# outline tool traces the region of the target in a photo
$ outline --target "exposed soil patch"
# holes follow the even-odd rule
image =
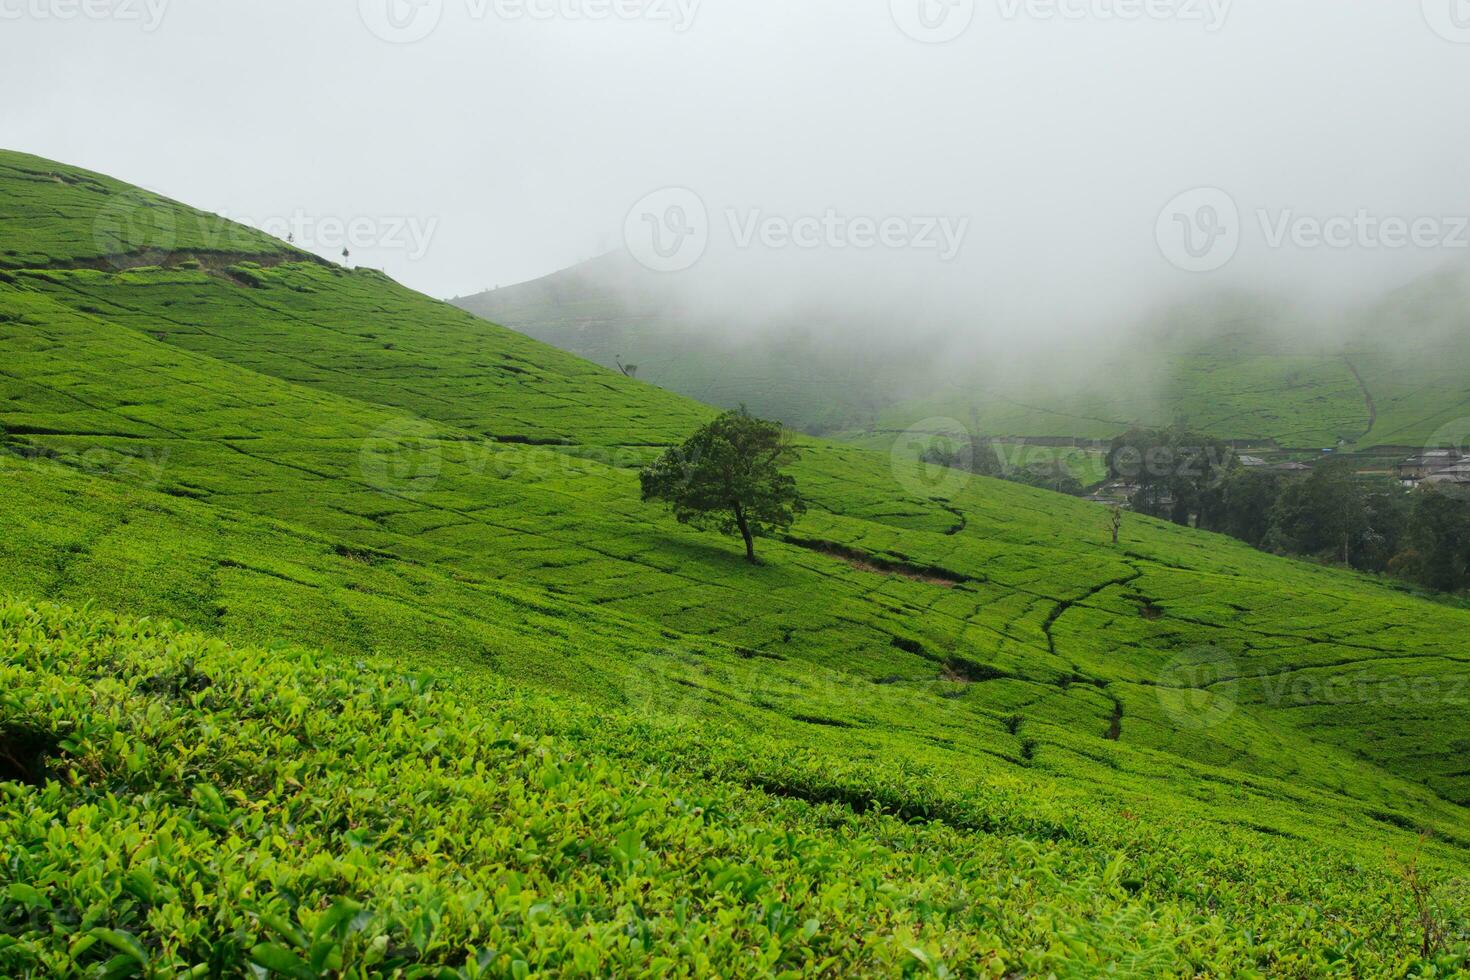
[[[573,441],[565,437],[536,437],[521,435],[496,435],[492,434],[487,437],[497,443],[538,447],[555,447],[576,445]]]
[[[935,659],[921,643],[910,638],[899,636],[893,636],[891,642],[892,646],[905,652],[928,659]]]
[[[764,651],[741,647],[736,647],[735,654],[744,660],[751,660],[760,659],[777,662],[784,662],[788,659],[783,656]]]
[[[257,253],[219,252],[205,250],[167,251],[156,249],[147,249],[139,251],[91,258],[63,260],[32,268],[59,270],[87,269],[108,272],[118,272],[136,268],[155,267],[174,269],[183,267],[200,269],[213,274],[221,274],[241,285],[258,285],[244,280],[236,274],[226,274],[229,267],[248,262],[264,269],[290,263],[308,262],[326,266],[331,264],[313,254],[301,252]]]
[[[791,720],[807,724],[828,727],[849,729],[855,727],[853,724],[843,721],[815,716],[803,715],[794,715]]]
[[[957,518],[957,523],[949,528],[944,533],[948,536],[954,536],[963,532],[967,527],[968,521],[964,512],[957,508],[941,501],[936,501],[943,509]]]
[[[1109,731],[1106,735],[1107,739],[1115,742],[1121,740],[1122,728],[1122,723],[1124,716],[1124,708],[1121,701],[1114,700],[1114,712],[1111,719]]]
[[[896,576],[944,588],[951,588],[973,581],[970,577],[938,567],[917,565],[874,555],[831,542],[786,537],[787,543],[841,560],[858,570],[876,574]]]
[[[943,662],[942,679],[953,682],[971,684],[1003,679],[1011,675],[994,667],[959,658],[950,658]]]
[[[1344,362],[1363,393],[1368,417],[1368,426],[1360,438],[1365,438],[1371,434],[1376,426],[1378,414],[1374,397],[1359,370],[1345,351],[1343,355]]]

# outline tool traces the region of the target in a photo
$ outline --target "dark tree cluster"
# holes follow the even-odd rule
[[[1163,429],[1134,429],[1115,439],[1108,456],[1108,470],[1113,479],[1124,481],[1135,487],[1129,502],[1136,511],[1184,525],[1195,523],[1208,528],[1219,519],[1223,504],[1222,485],[1232,466],[1238,464],[1233,451],[1223,442],[1190,432],[1182,425]]]
[[[1264,550],[1340,563],[1362,571],[1391,574],[1439,591],[1452,592],[1470,588],[1470,492],[1457,486],[1428,484],[1411,491],[1392,478],[1360,475],[1349,459],[1331,460],[1303,474],[1244,467],[1227,445],[1177,426],[1166,429],[1135,429],[1116,440],[1108,457],[1111,476],[1134,486],[1129,505],[1139,512],[1235,537]]]
[[[957,445],[934,445],[920,453],[921,462],[972,472],[978,475],[1000,479],[1074,496],[1082,496],[1086,490],[1063,459],[1057,458],[1016,466],[1007,464],[993,442],[987,439],[961,439]]]

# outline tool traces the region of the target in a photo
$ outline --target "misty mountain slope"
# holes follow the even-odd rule
[[[454,300],[457,306],[608,366],[637,363],[642,378],[710,403],[735,406],[744,398],[806,431],[850,430],[844,437],[893,434],[938,418],[955,420],[976,433],[996,437],[1109,439],[1133,425],[1168,425],[1179,419],[1215,436],[1301,450],[1424,445],[1447,425],[1470,417],[1470,330],[1470,273],[1450,269],[1397,291],[1375,306],[1331,325],[1301,323],[1299,313],[1270,300],[1225,296],[1167,310],[1128,328],[1114,328],[1112,341],[1077,336],[1046,352],[1012,353],[992,341],[966,353],[907,334],[866,325],[850,330],[819,315],[792,316],[779,323],[742,322],[738,314],[713,315],[680,291],[681,282],[648,274],[624,256],[612,255],[531,282]]]
[[[1352,855],[1385,873],[1384,850],[1411,848],[1414,827],[1433,826],[1436,866],[1461,874],[1470,833],[1459,679],[1470,674],[1460,642],[1470,614],[1349,574],[1268,557],[1221,538],[1130,516],[1118,548],[1108,543],[1104,513],[1082,502],[812,439],[796,474],[813,507],[788,540],[762,542],[763,566],[747,566],[734,543],[691,531],[639,500],[635,467],[712,415],[708,408],[607,371],[403,289],[378,274],[289,256],[264,260],[253,243],[205,262],[173,250],[166,264],[109,271],[17,259],[0,273],[1,583],[19,593],[180,620],[190,627],[253,643],[283,638],[398,669],[442,671],[467,692],[503,679],[576,699],[589,721],[612,709],[695,720],[693,729],[771,740],[769,758],[809,760],[797,775],[772,763],[746,774],[776,797],[905,814],[969,812],[965,825],[1047,841],[1060,815],[1079,814],[1081,837],[1121,841],[1135,819],[1200,847],[1215,832]],[[1261,915],[1276,904],[1346,903],[1352,941],[1372,936],[1376,957],[1398,942],[1333,879],[1319,876],[1238,899]],[[27,160],[0,156],[31,196],[40,188],[65,192],[88,175],[47,163],[70,179],[39,181]],[[0,224],[0,253],[23,256],[24,225]],[[1441,685],[1395,701],[1384,690],[1421,677]],[[1193,911],[1209,906],[1201,891],[1158,880]],[[1322,685],[1348,669],[1354,682],[1344,693]],[[1234,947],[1232,964],[1270,955]],[[732,767],[724,753],[706,762],[711,772]]]
[[[1393,292],[1357,318],[1358,337],[1350,344],[1349,353],[1374,398],[1377,421],[1367,443],[1413,447],[1470,445],[1470,374],[1464,353],[1470,342],[1470,269],[1454,265]]]
[[[904,383],[932,363],[932,355],[921,345],[876,342],[870,323],[842,325],[843,344],[830,344],[829,324],[797,312],[753,322],[734,316],[715,316],[683,300],[669,279],[646,272],[623,253],[612,253],[541,279],[453,300],[461,308],[609,368],[633,365],[639,378],[707,403],[732,408],[744,403],[754,412],[818,434],[869,425],[884,407],[908,393]]]

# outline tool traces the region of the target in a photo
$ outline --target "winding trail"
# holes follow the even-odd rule
[[[1368,426],[1358,440],[1366,439],[1376,427],[1377,419],[1377,410],[1374,398],[1359,370],[1345,351],[1342,356],[1345,364],[1354,377],[1364,396],[1368,414]]]

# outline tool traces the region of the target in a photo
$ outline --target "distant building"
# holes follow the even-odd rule
[[[1470,486],[1470,460],[1463,460],[1434,471],[1420,482],[1427,484],[1445,484],[1463,486]]]
[[[1287,474],[1311,472],[1311,466],[1294,461],[1272,462],[1259,456],[1249,455],[1239,455],[1237,458],[1243,467],[1248,469]]]
[[[1398,478],[1406,486],[1414,486],[1448,470],[1460,467],[1467,463],[1464,454],[1457,450],[1436,449],[1412,456],[1400,463],[1397,468]],[[1459,482],[1454,480],[1437,482]]]
[[[1140,488],[1135,484],[1117,481],[1113,481],[1106,484],[1085,498],[1091,502],[1112,505],[1127,505]]]

